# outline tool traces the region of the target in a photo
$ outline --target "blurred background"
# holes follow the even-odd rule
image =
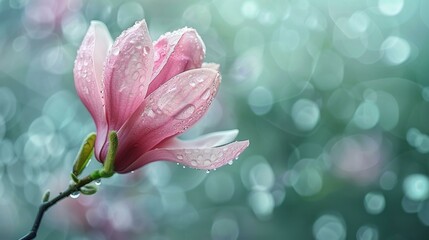
[[[54,196],[66,188],[74,158],[84,137],[95,128],[90,116],[78,98],[74,88],[72,70],[76,53],[91,20],[104,21],[114,38],[143,17],[148,23],[152,38],[156,40],[162,33],[186,26],[197,28],[207,47],[207,61],[220,63],[223,79],[220,91],[205,118],[182,137],[189,138],[213,131],[240,128],[239,140],[250,139],[251,145],[234,164],[208,173],[165,162],[153,163],[136,172],[103,180],[96,195],[65,199],[50,210],[43,220],[38,239],[149,239],[153,240],[188,239],[305,239],[329,240],[427,239],[429,235],[429,180],[428,176],[429,126],[429,1],[423,0],[246,0],[178,1],[156,0],[136,1],[92,0],[0,0],[0,239],[15,239],[27,233],[31,226],[43,193],[48,188]],[[90,168],[99,168],[99,163],[93,159]]]

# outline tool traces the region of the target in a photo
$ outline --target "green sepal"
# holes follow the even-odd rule
[[[84,186],[80,188],[80,192],[85,195],[91,195],[96,193],[97,191],[97,187],[92,185],[86,185],[88,186]]]
[[[87,165],[91,158],[93,151],[96,138],[96,134],[94,133],[90,133],[84,141],[78,154],[73,167],[73,173],[76,177],[80,175],[83,171]]]
[[[118,139],[117,134],[114,130],[109,133],[109,145],[107,154],[103,169],[100,172],[101,177],[105,178],[110,177],[114,174],[114,166],[116,154],[118,146]]]
[[[49,201],[50,195],[50,190],[45,190],[47,191],[43,194],[42,199],[42,203],[45,203]]]
[[[78,184],[76,183],[79,183],[79,180],[77,176],[73,173],[70,174],[70,175],[72,179],[74,182],[74,183]]]
[[[109,141],[108,150],[105,161],[104,160],[103,168],[98,170],[93,171],[90,175],[90,178],[94,181],[101,178],[108,178],[115,174],[114,169],[115,158],[118,146],[118,139],[117,134],[114,130],[109,133]]]

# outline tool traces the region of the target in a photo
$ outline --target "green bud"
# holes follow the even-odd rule
[[[79,181],[78,177],[73,173],[70,174],[73,181],[73,182],[77,184]]]
[[[114,130],[109,133],[109,146],[105,162],[104,163],[104,167],[100,172],[100,174],[103,178],[110,177],[114,174],[114,164],[117,150],[118,146],[118,139],[117,134]]]
[[[87,165],[92,155],[96,138],[96,134],[94,133],[90,133],[84,141],[78,154],[73,167],[73,173],[75,177],[79,176],[83,171]]]
[[[84,186],[80,188],[80,192],[85,195],[91,195],[96,193],[97,191],[97,187],[92,185],[86,185],[88,186]]]
[[[43,195],[42,199],[42,203],[48,202],[50,197],[50,190],[46,190],[44,194]]]

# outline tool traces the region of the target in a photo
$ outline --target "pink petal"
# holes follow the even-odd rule
[[[138,157],[155,146],[163,140],[167,138],[183,132],[201,118],[208,108],[216,93],[220,82],[220,74],[214,70],[208,69],[196,69],[185,72],[174,77],[151,94],[121,129],[118,134],[120,145],[117,155],[119,160],[127,163],[132,162]]]
[[[153,50],[152,43],[145,20],[137,23],[132,27],[121,34],[116,40],[109,53],[105,71],[106,101],[106,110],[110,129],[118,130],[123,124],[134,112],[143,101],[146,94],[152,73],[153,65]]]
[[[105,139],[107,128],[104,105],[102,76],[103,66],[109,49],[112,43],[111,37],[106,27],[102,22],[92,21],[90,26],[82,43],[77,54],[74,69],[75,86],[79,96],[93,118],[97,128],[97,132],[96,155],[98,156]]]
[[[176,137],[169,138],[164,141],[156,146],[156,148],[169,148],[173,149],[188,148],[207,148],[220,146],[232,142],[237,136],[239,131],[235,128],[234,130],[222,131],[210,133],[191,140],[182,140]]]
[[[201,67],[204,68],[208,68],[218,71],[220,70],[220,65],[216,63],[203,63]]]
[[[188,28],[184,28],[174,32],[165,34],[158,39],[154,45],[155,53],[155,59],[154,70],[152,78],[153,78],[148,90],[148,94],[152,93],[152,92],[164,83],[174,76],[187,70],[201,67],[202,62],[205,54],[205,47],[203,42],[198,34],[194,29]]]
[[[137,169],[151,162],[162,160],[173,161],[193,168],[200,169],[210,170],[218,168],[230,163],[240,155],[249,145],[249,140],[236,142],[221,147],[200,149],[158,149],[152,150],[144,154],[129,166],[117,165],[115,170],[119,173],[126,173]]]

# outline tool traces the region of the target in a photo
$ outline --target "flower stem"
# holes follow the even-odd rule
[[[33,225],[31,231],[20,239],[21,240],[28,240],[36,238],[38,230],[40,226],[40,224],[45,212],[52,206],[63,199],[68,197],[69,196],[74,192],[78,191],[84,186],[88,184],[97,179],[90,175],[86,177],[79,180],[78,182],[71,185],[69,187],[66,191],[62,192],[57,196],[49,201],[42,203],[39,207],[39,209]]]

